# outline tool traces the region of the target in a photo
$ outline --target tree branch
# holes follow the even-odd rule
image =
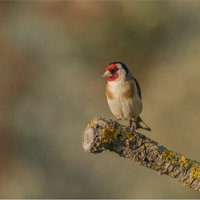
[[[162,145],[155,141],[138,132],[130,133],[130,128],[127,127],[120,124],[104,118],[94,118],[88,125],[83,133],[82,144],[83,148],[85,152],[96,153],[100,153],[106,150],[113,151],[119,155],[119,156],[127,158],[138,164],[157,171],[161,174],[169,175],[190,188],[200,191],[200,164],[196,161],[186,158],[182,155],[168,149]]]

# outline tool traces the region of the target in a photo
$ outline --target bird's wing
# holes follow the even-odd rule
[[[137,91],[138,94],[141,99],[142,99],[140,87],[138,82],[136,78],[135,80],[134,76],[133,79],[136,85]]]
[[[141,90],[139,84],[137,80],[132,74],[129,70],[128,76],[126,78],[127,81],[132,80],[134,81],[137,89],[137,94],[139,95],[140,99],[142,99],[141,92]]]

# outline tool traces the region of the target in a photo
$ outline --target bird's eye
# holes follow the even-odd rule
[[[119,70],[116,68],[112,70],[111,71],[112,75],[113,74]]]

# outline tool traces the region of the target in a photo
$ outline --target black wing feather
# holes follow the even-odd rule
[[[137,92],[140,98],[142,99],[140,87],[138,82],[137,79],[133,78],[133,79],[135,82],[137,88]]]

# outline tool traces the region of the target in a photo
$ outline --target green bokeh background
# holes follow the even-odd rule
[[[0,198],[200,198],[200,193],[184,186],[175,180],[165,175],[160,176],[154,171],[135,164],[110,152],[106,152],[96,155],[85,153],[82,148],[82,133],[91,119],[98,116],[115,119],[110,111],[106,101],[105,91],[106,79],[101,78],[108,63],[115,61],[122,61],[130,68],[133,74],[139,81],[142,93],[144,107],[141,117],[151,128],[153,132],[140,131],[172,150],[176,151],[194,160],[200,161],[200,122],[200,28],[200,2],[190,1],[55,1],[26,1],[10,2],[2,1],[0,5],[0,94],[0,194]],[[128,124],[123,120],[121,124]]]

